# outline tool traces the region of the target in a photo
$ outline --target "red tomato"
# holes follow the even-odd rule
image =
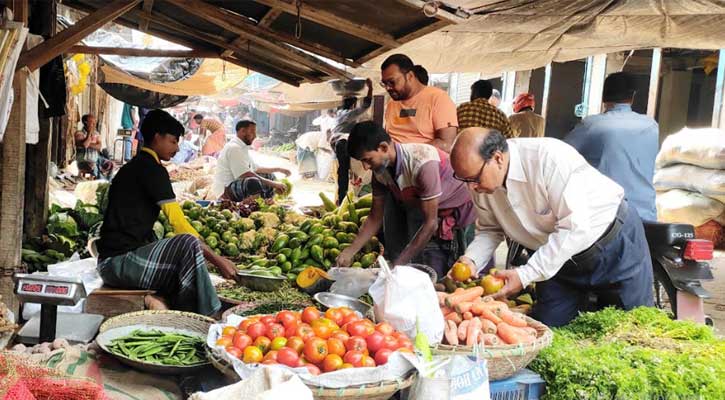
[[[347,332],[352,336],[360,336],[364,338],[375,332],[374,325],[366,323],[365,320],[360,320],[352,322],[348,325]]]
[[[329,338],[327,341],[329,354],[336,354],[342,357],[346,352],[346,348],[344,343],[342,340],[335,338]]]
[[[296,322],[297,318],[292,311],[284,310],[278,313],[276,317],[276,320],[280,323],[286,327],[290,324]]]
[[[343,330],[336,330],[331,336],[331,338],[335,338],[341,340],[343,343],[347,341],[350,337],[350,335],[346,332]]]
[[[295,322],[290,323],[287,325],[285,325],[285,331],[284,335],[288,338],[292,336],[295,336],[297,331],[298,325],[299,327],[297,320],[293,321]]]
[[[285,329],[283,325],[277,323],[273,323],[268,325],[267,326],[267,337],[271,339],[273,339],[277,337],[283,337],[285,333]]]
[[[364,367],[374,367],[377,365],[376,364],[373,358],[367,355],[364,355],[361,361],[361,366]]]
[[[246,331],[250,325],[256,322],[259,322],[259,318],[255,317],[251,317],[246,319],[239,324],[239,329]]]
[[[253,342],[252,338],[244,333],[241,330],[236,332],[233,338],[232,342],[234,346],[241,350],[245,349],[248,346]]]
[[[261,362],[263,358],[263,354],[261,350],[255,346],[249,346],[243,350],[243,363],[257,363]]]
[[[382,347],[387,349],[394,350],[398,349],[400,347],[399,345],[399,341],[394,338],[396,337],[390,336],[384,336]]]
[[[392,335],[395,330],[394,329],[389,323],[385,322],[379,322],[375,327],[375,329],[385,335]]]
[[[312,328],[313,329],[315,336],[322,338],[322,339],[326,339],[330,338],[333,332],[332,328],[324,324],[315,324],[317,325]]]
[[[224,327],[222,332],[222,336],[233,337],[236,332],[237,328],[236,328],[232,326],[227,326],[225,327]]]
[[[394,331],[391,335],[395,337],[397,339],[406,338],[407,340],[408,336],[403,333],[399,331]]]
[[[355,311],[350,308],[345,306],[338,307],[338,309],[342,314],[343,316],[344,317],[350,314],[355,314]]]
[[[375,353],[375,356],[374,360],[377,366],[378,365],[383,365],[387,363],[389,357],[393,352],[393,350],[392,350],[384,348]]]
[[[357,314],[353,312],[354,313],[348,314],[343,317],[342,324],[343,325],[353,322],[361,320],[361,319]]]
[[[296,332],[296,336],[300,337],[306,342],[310,339],[315,336],[315,333],[311,327],[305,323],[304,323],[300,325],[299,325]]]
[[[231,346],[233,343],[233,337],[223,336],[216,341],[216,346],[224,347],[225,348]]]
[[[337,308],[332,308],[328,309],[325,313],[325,317],[330,320],[334,322],[338,325],[341,325],[344,317],[343,313]]]
[[[304,347],[304,343],[303,339],[297,336],[293,336],[288,338],[286,345],[286,347],[290,348],[294,350],[299,354],[301,353]]]
[[[273,365],[280,364],[277,361],[273,360],[263,360],[261,364],[268,365]]]
[[[335,354],[328,354],[325,358],[322,363],[322,370],[325,372],[331,372],[340,369],[343,363],[342,356]]]
[[[243,354],[243,350],[240,349],[233,346],[230,346],[226,348],[227,353],[233,357],[241,359]]]
[[[320,312],[316,307],[310,306],[304,309],[301,316],[302,321],[308,324],[317,319],[320,318]]]
[[[266,353],[270,348],[271,344],[271,340],[268,337],[264,336],[259,336],[254,340],[253,345],[258,347],[262,352],[262,353]]]
[[[374,353],[378,351],[379,349],[383,348],[383,343],[386,336],[382,333],[378,331],[374,332],[365,339],[366,341],[367,347],[370,351]]]
[[[405,348],[411,350],[412,352],[414,348],[413,343],[410,339],[404,338],[400,338],[402,339],[398,339],[398,344],[396,349],[400,349]]]
[[[263,358],[263,362],[266,361],[271,360],[275,362],[278,362],[278,351],[272,350],[271,349]]]
[[[343,359],[344,363],[348,363],[353,365],[355,367],[360,367],[361,365],[363,355],[364,356],[362,352],[353,350],[354,351],[349,351],[344,355]]]
[[[308,369],[309,373],[313,375],[318,375],[321,373],[320,369],[316,366],[312,364],[305,364],[304,366]]]
[[[364,338],[359,336],[352,336],[345,344],[347,351],[358,351],[362,352],[367,349],[367,345]]]
[[[293,349],[285,347],[278,351],[277,361],[282,364],[292,367],[297,367],[299,363],[299,356],[297,352]]]
[[[324,340],[316,337],[309,340],[305,343],[304,349],[304,353],[305,357],[308,361],[316,364],[322,362],[328,354],[328,349],[327,342]]]
[[[343,363],[341,367],[339,368],[342,369],[354,368],[354,366],[352,364],[348,363]]]
[[[266,325],[261,322],[256,322],[254,323],[253,323],[247,327],[247,331],[246,333],[254,340],[261,336],[265,336],[267,329]]]
[[[266,315],[262,317],[261,316],[260,320],[263,324],[268,325],[276,322],[276,318],[274,316],[270,315]]]

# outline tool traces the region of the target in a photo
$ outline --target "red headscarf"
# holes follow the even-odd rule
[[[515,99],[513,103],[513,111],[516,113],[520,112],[523,109],[528,107],[535,108],[535,99],[533,94],[527,93],[520,93]]]

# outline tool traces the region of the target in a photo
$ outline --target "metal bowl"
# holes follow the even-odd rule
[[[361,91],[365,88],[366,84],[366,79],[360,78],[349,80],[333,80],[329,81],[333,89],[337,95],[343,96],[350,95],[354,95]]]
[[[372,305],[366,303],[355,298],[343,295],[327,292],[321,292],[314,295],[315,302],[316,301],[327,308],[346,306],[359,313],[364,316],[367,316],[372,309]]]
[[[431,280],[434,284],[437,282],[438,278],[437,272],[431,267],[427,265],[423,264],[413,263],[409,263],[411,264],[405,264],[405,266],[411,267],[426,273],[428,274]]]
[[[237,280],[240,285],[244,286],[256,291],[260,291],[269,292],[278,290],[281,286],[283,282],[288,279],[285,277],[268,277],[250,274],[242,271],[237,271]]]

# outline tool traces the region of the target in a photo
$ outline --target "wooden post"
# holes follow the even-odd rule
[[[373,120],[380,125],[384,125],[384,116],[385,100],[385,96],[381,95],[374,95],[373,98]]]
[[[720,49],[719,52],[718,66],[716,79],[716,83],[714,104],[712,122],[712,127],[716,127],[718,128],[725,127],[725,116],[723,110],[723,102],[725,86],[725,49]]]
[[[48,172],[50,164],[51,148],[51,132],[53,132],[53,118],[39,118],[39,125],[40,129],[37,145],[27,145],[26,151],[25,196],[25,205],[23,234],[26,239],[40,236],[43,232],[47,220],[49,204],[48,177]],[[41,101],[39,107],[44,107]]]
[[[652,54],[652,60],[650,76],[647,109],[647,115],[653,118],[657,117],[656,116],[657,105],[659,90],[660,74],[662,54],[662,48],[654,48]]]
[[[552,64],[550,63],[545,66],[544,87],[541,102],[542,106],[541,111],[541,115],[546,119],[548,108],[548,102],[550,87],[552,71]]]
[[[23,223],[24,191],[25,186],[26,130],[26,97],[27,73],[24,69],[15,73],[13,80],[14,100],[3,140],[0,161],[0,233],[0,266],[2,274],[0,274],[0,295],[3,301],[11,311],[17,313],[19,305],[13,291],[12,274],[21,267],[21,254]],[[22,22],[27,26],[28,8],[28,0],[13,0],[13,9],[15,21]]]
[[[584,103],[586,107],[585,112],[585,116],[600,114],[602,107],[602,102],[603,88],[606,71],[607,54],[601,54],[590,57],[586,63],[591,63],[588,76],[588,81],[586,82],[588,97],[587,95]]]
[[[529,89],[532,72],[531,70],[526,70],[522,71],[516,71],[515,75],[515,79],[514,98],[515,100],[516,95],[523,93],[528,93]]]

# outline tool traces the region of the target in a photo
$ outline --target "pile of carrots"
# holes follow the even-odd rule
[[[459,288],[450,294],[443,292],[437,292],[440,307],[445,319],[444,344],[470,346],[482,343],[486,346],[529,343],[535,341],[537,337],[537,330],[529,326],[523,314],[511,311],[506,303],[494,300],[491,296],[483,296],[484,290],[479,285],[468,289]]]

